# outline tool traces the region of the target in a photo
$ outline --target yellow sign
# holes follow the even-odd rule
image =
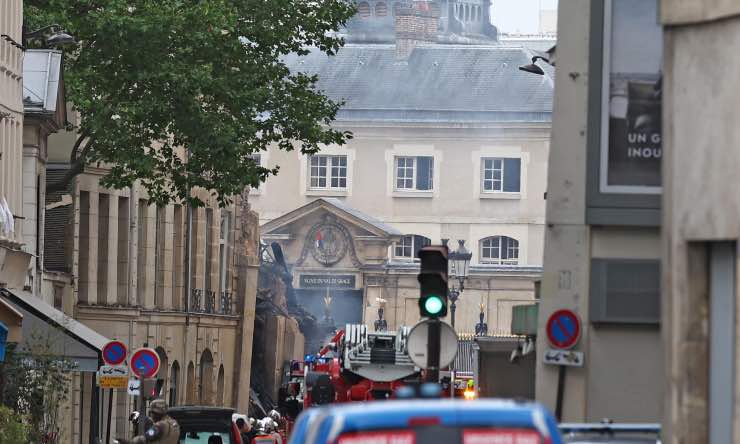
[[[128,376],[99,376],[99,387],[106,389],[127,389],[129,380]]]

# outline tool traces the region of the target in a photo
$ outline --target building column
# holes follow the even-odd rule
[[[108,231],[106,240],[107,244],[107,265],[105,270],[107,283],[107,289],[105,297],[105,301],[106,305],[115,305],[118,300],[118,281],[119,241],[118,236],[120,231],[117,225],[121,222],[119,219],[119,196],[110,193],[109,198],[107,214],[101,214],[101,218],[106,216],[108,219],[107,225]],[[102,295],[98,296],[103,299]]]
[[[174,309],[174,295],[175,295],[173,274],[174,266],[174,206],[168,205],[165,210],[165,217],[164,226],[160,233],[162,235],[159,241],[163,243],[163,249],[162,262],[159,266],[162,268],[163,278],[163,287],[164,309]]]
[[[149,308],[155,307],[156,268],[156,216],[157,207],[154,205],[148,205],[145,212],[146,226],[145,224],[146,236],[146,244],[143,250],[146,258],[145,276],[144,278],[145,288],[144,292],[145,300],[144,307]]]
[[[98,259],[98,217],[99,193],[90,191],[80,191],[79,199],[80,203],[79,266],[79,300],[91,304],[97,304],[97,281]]]

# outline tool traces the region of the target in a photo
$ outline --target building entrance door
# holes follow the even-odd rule
[[[329,321],[337,329],[342,329],[348,323],[362,323],[362,312],[363,290],[315,289],[296,289],[296,295],[297,301],[302,307],[315,316],[319,323],[323,323]]]

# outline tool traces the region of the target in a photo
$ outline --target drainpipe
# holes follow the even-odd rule
[[[186,201],[187,208],[186,219],[186,262],[185,295],[185,311],[186,315],[185,322],[183,346],[183,367],[186,373],[184,377],[186,378],[184,386],[187,394],[188,389],[187,384],[187,372],[189,361],[187,357],[188,351],[189,328],[190,322],[190,313],[192,288],[192,257],[193,253],[192,248],[193,214],[193,208],[190,201]],[[187,158],[186,162],[189,162],[190,150],[188,147],[186,154]],[[187,187],[189,197],[190,195],[189,179]]]

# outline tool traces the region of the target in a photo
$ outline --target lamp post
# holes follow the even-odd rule
[[[41,39],[42,37],[46,37],[45,42],[46,46],[53,48],[72,44],[76,43],[74,37],[64,31],[60,25],[56,24],[52,24],[30,32],[23,32],[23,46],[28,47],[28,41],[34,39]]]
[[[387,331],[388,327],[387,322],[384,318],[384,309],[386,304],[386,300],[382,298],[376,298],[376,302],[378,302],[379,307],[377,312],[378,314],[378,319],[374,323],[375,331]]]
[[[450,289],[448,297],[451,303],[450,305],[451,315],[451,324],[454,330],[455,324],[456,303],[464,289],[464,282],[468,275],[469,271],[469,264],[473,254],[464,247],[465,240],[458,240],[459,245],[457,249],[449,253],[449,261],[451,265],[452,273],[450,273],[458,279],[459,289],[454,286]],[[446,244],[445,240],[442,242]]]

